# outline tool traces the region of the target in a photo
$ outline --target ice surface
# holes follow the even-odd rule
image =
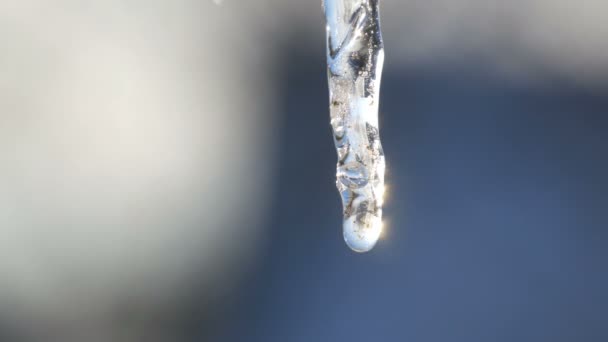
[[[381,73],[384,57],[383,44],[380,29],[378,7],[378,0],[325,0],[325,11],[327,23],[327,55],[331,124],[338,156],[336,184],[342,198],[344,239],[350,248],[358,252],[366,252],[373,248],[381,234],[385,161],[378,130],[378,105]]]

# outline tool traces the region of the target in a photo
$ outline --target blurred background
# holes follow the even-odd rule
[[[342,240],[340,201],[334,183],[336,158],[329,123],[325,62],[324,18],[320,1],[244,0],[3,1],[0,7],[0,341],[149,341],[607,341],[608,337],[608,25],[606,1],[531,0],[527,1],[381,1],[386,54],[381,103],[381,134],[387,158],[387,193],[383,238],[370,254],[351,253]]]

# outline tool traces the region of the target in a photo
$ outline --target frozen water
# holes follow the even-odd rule
[[[361,188],[367,185],[369,181],[369,177],[367,169],[364,165],[358,162],[352,162],[342,165],[338,165],[337,170],[337,177],[339,182],[345,186],[353,190]]]
[[[338,156],[336,183],[342,199],[343,209],[343,226],[344,238],[348,246],[355,251],[364,252],[372,249],[380,236],[382,225],[381,219],[384,188],[384,176],[385,162],[378,129],[378,105],[381,73],[384,57],[383,44],[380,30],[378,6],[378,0],[325,0],[324,4],[327,23],[327,55],[331,124]]]

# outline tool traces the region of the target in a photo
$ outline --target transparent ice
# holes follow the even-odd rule
[[[325,0],[324,5],[327,24],[327,57],[331,123],[338,158],[337,167],[337,187],[342,199],[343,209],[343,228],[344,238],[348,246],[356,252],[365,252],[371,250],[379,238],[382,228],[382,206],[383,202],[385,161],[378,130],[378,106],[381,72],[384,59],[384,53],[379,21],[378,0]]]

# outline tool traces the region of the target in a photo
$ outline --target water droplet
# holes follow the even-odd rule
[[[363,187],[368,184],[369,180],[368,172],[364,165],[360,163],[356,162],[351,162],[337,167],[337,177],[340,182],[349,188],[353,189],[357,189]]]
[[[370,250],[374,247],[380,236],[382,229],[382,225],[381,218],[369,212],[362,215],[353,215],[345,218],[343,225],[343,233],[345,242],[353,251],[360,252],[366,252]]]

